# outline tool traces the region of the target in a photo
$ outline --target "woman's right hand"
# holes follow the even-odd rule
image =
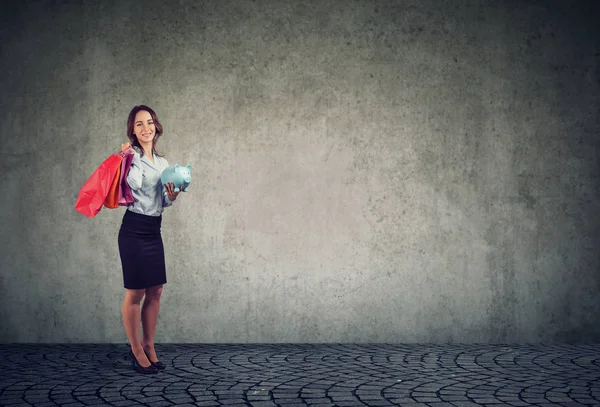
[[[121,151],[122,151],[128,147],[132,146],[131,145],[130,143],[125,143],[121,144]]]

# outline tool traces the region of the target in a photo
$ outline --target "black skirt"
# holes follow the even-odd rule
[[[147,216],[126,210],[118,236],[118,242],[123,274],[124,288],[129,289],[143,289],[167,283],[164,250],[161,234],[161,226],[162,216]]]

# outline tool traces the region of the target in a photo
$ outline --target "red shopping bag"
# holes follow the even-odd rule
[[[119,197],[118,206],[127,206],[133,203],[134,201],[133,195],[129,186],[127,182],[127,178],[133,159],[133,154],[125,154],[122,161],[120,177],[119,186]]]
[[[129,147],[117,154],[113,154],[104,161],[94,172],[91,176],[84,184],[80,190],[75,206],[75,210],[92,219],[101,209],[105,200],[108,195],[123,158],[121,155],[131,147]]]
[[[120,174],[122,162],[123,158],[122,155],[118,155],[119,159],[119,164],[117,167],[116,173],[111,184],[107,195],[103,203],[106,208],[114,209],[119,207],[118,203],[119,201],[119,190]]]

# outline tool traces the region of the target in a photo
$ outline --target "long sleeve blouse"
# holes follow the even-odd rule
[[[133,204],[129,205],[128,210],[141,214],[151,216],[160,216],[165,207],[171,206],[174,203],[168,198],[168,194],[161,181],[161,174],[169,165],[166,159],[153,153],[154,163],[147,157],[143,155],[141,149],[133,146],[134,156],[127,178],[127,182],[131,190],[134,200]]]

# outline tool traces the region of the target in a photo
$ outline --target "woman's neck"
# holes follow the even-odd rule
[[[150,158],[152,158],[153,157],[152,146],[142,145],[140,145],[140,147],[144,155]]]

